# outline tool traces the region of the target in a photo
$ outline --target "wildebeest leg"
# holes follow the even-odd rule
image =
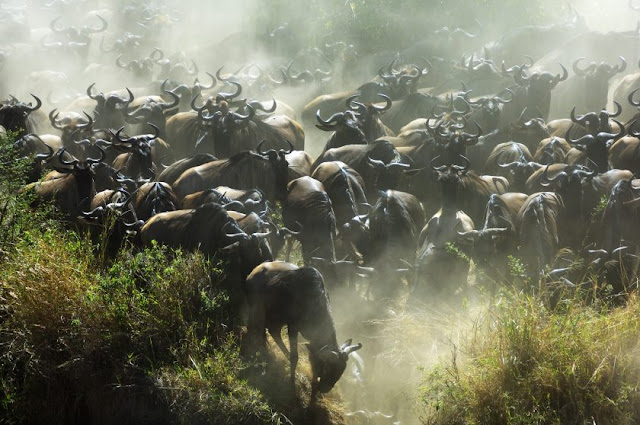
[[[281,328],[277,328],[279,329],[269,329],[269,332],[272,337],[278,346],[287,357],[289,355],[289,351],[286,347],[282,339],[281,334]]]
[[[292,327],[288,326],[288,334],[290,345],[290,366],[291,380],[294,390],[295,388],[295,371],[297,366],[298,360],[298,347],[297,345],[298,331]]]

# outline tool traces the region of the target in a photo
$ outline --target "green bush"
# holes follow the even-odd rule
[[[269,422],[274,415],[259,393],[240,378],[240,372],[246,368],[233,335],[228,333],[225,323],[231,320],[227,294],[218,287],[224,273],[198,253],[185,253],[154,246],[136,253],[124,250],[108,270],[97,269],[90,243],[71,232],[63,234],[56,228],[41,233],[29,232],[15,248],[14,257],[0,265],[0,298],[2,305],[2,321],[0,325],[0,367],[2,372],[0,408],[5,417],[15,421],[40,422],[60,400],[72,400],[93,389],[84,377],[99,374],[104,380],[125,387],[134,383],[156,386],[156,401],[179,400],[170,410],[175,421],[186,423],[197,417],[218,423],[238,423],[237,418],[252,418],[251,423]],[[70,417],[60,416],[49,423],[66,423]],[[43,393],[41,385],[43,378],[51,388]]]

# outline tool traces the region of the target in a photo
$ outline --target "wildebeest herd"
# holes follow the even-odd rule
[[[470,291],[470,263],[474,263],[474,283],[494,288],[512,282],[514,261],[521,261],[529,282],[551,281],[568,286],[608,283],[610,292],[621,298],[636,285],[640,254],[638,225],[640,154],[640,72],[632,73],[640,42],[639,32],[598,33],[588,30],[577,16],[549,26],[517,28],[494,41],[485,40],[461,29],[445,28],[426,34],[427,40],[399,53],[358,55],[358,47],[339,40],[309,49],[294,49],[285,26],[269,31],[259,44],[268,53],[260,65],[240,56],[243,66],[234,71],[219,58],[217,72],[200,73],[198,51],[165,55],[157,33],[179,26],[181,17],[162,2],[124,2],[121,10],[90,10],[91,1],[55,0],[41,6],[51,18],[48,28],[29,29],[26,8],[3,7],[2,94],[11,92],[8,75],[33,57],[72,58],[50,70],[41,63],[25,80],[32,99],[9,96],[0,105],[0,129],[16,137],[15,148],[31,161],[26,190],[35,194],[34,203],[52,201],[72,226],[97,235],[110,222],[109,246],[113,256],[125,237],[142,246],[156,242],[229,259],[228,274],[242,305],[246,304],[249,335],[263,345],[267,329],[279,347],[290,355],[292,379],[298,359],[297,333],[307,338],[315,392],[329,392],[346,368],[348,355],[362,346],[338,342],[326,288],[348,287],[361,298],[374,302],[398,298],[429,303]],[[301,245],[303,267],[275,260],[279,253],[288,258],[294,239]],[[279,331],[287,325],[290,349],[284,345]],[[78,71],[85,87],[69,82]],[[373,275],[366,285],[356,275]]]

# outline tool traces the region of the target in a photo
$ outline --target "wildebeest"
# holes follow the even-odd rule
[[[42,105],[42,101],[34,95],[32,95],[36,101],[36,105],[31,107],[31,103],[27,104],[19,101],[15,98],[0,103],[0,124],[5,130],[18,133],[17,136],[21,137],[29,133],[37,133],[39,123],[31,117],[32,113],[39,110]]]
[[[466,288],[469,268],[469,263],[460,253],[456,251],[455,244],[466,241],[459,237],[459,233],[464,233],[474,229],[474,224],[472,220],[460,207],[458,194],[461,175],[467,171],[470,165],[468,159],[461,157],[464,161],[465,165],[449,164],[437,165],[438,157],[430,164],[437,173],[442,193],[442,201],[440,210],[431,218],[420,232],[414,266],[414,277],[412,297],[423,301],[436,298],[443,295],[452,295],[459,287]]]
[[[527,268],[530,275],[537,276],[544,271],[545,266],[551,262],[560,246],[559,233],[565,223],[561,221],[561,216],[564,212],[564,204],[560,196],[552,192],[538,192],[529,196],[522,206],[518,214],[519,229],[518,233],[519,255]]]
[[[370,288],[375,298],[387,297],[395,293],[399,288],[397,269],[404,267],[404,261],[411,261],[418,246],[418,236],[426,220],[424,209],[418,199],[411,194],[393,190],[388,190],[381,193],[378,200],[368,214],[369,234],[367,239],[357,247],[364,256],[367,266],[374,267],[382,278],[376,281]]]
[[[414,173],[418,170],[411,170],[410,164],[405,163],[395,147],[387,140],[382,139],[366,145],[349,145],[334,149],[330,149],[317,158],[312,167],[312,173],[322,162],[337,161],[343,162],[358,172],[363,177],[367,198],[371,200],[376,199],[380,190],[394,189],[402,175],[406,173]]]
[[[144,221],[161,212],[173,211],[179,209],[180,205],[171,187],[167,183],[161,182],[148,182],[139,187],[136,191],[133,201],[133,206],[138,218]]]
[[[101,162],[105,156],[104,151],[98,147],[100,154],[100,158],[87,158],[83,161],[76,159],[69,161],[62,159],[66,149],[60,148],[57,153],[58,160],[66,167],[59,167],[57,172],[62,174],[54,178],[30,184],[23,190],[33,190],[36,196],[35,202],[46,201],[53,201],[56,206],[65,216],[70,221],[74,222],[82,210],[87,211],[96,192],[94,178],[95,172],[92,166]]]
[[[495,194],[491,196],[487,204],[484,221],[480,229],[468,231],[460,234],[461,239],[470,239],[473,243],[472,256],[474,260],[488,279],[486,283],[493,291],[502,283],[510,283],[513,277],[509,268],[509,256],[517,257],[518,235],[518,212],[528,197],[525,193],[510,192],[499,195]]]
[[[305,176],[291,182],[288,186],[288,193],[283,203],[282,216],[286,226],[293,229],[302,226],[298,237],[302,245],[302,252],[305,263],[309,262],[312,257],[319,257],[331,261],[335,261],[335,248],[336,222],[331,200],[321,183],[309,176]]]
[[[307,345],[313,376],[311,381],[312,397],[319,393],[326,393],[332,389],[345,370],[349,354],[361,348],[362,344],[352,345],[350,338],[342,346],[338,346],[335,327],[322,275],[312,267],[300,267],[284,262],[265,262],[254,269],[248,277],[246,281],[249,307],[248,333],[263,347],[266,343],[266,331],[268,331],[282,351],[290,356],[290,374],[292,383],[295,387],[295,373],[298,360],[298,333],[310,341]],[[287,325],[290,350],[287,350],[281,337],[281,328]]]
[[[272,150],[262,153],[258,145],[258,153],[248,151],[239,153],[227,159],[213,161],[189,169],[183,172],[173,185],[174,190],[180,200],[189,194],[223,185],[239,189],[252,189],[257,188],[261,190],[270,201],[285,199],[288,179],[288,164],[285,157],[288,152],[282,149],[278,151]]]
[[[157,176],[157,180],[173,185],[183,172],[191,168],[210,162],[217,160],[213,155],[207,154],[196,154],[196,155],[178,160],[168,166]]]
[[[267,237],[269,233],[247,235],[228,214],[221,204],[209,203],[192,210],[179,210],[160,213],[155,215],[148,220],[140,230],[142,243],[148,245],[154,240],[161,244],[176,248],[182,248],[190,250],[199,250],[210,257],[217,254],[219,250],[226,254],[234,254],[229,256],[241,278],[246,277],[251,270],[262,262],[272,260],[270,252],[262,252],[261,240]]]

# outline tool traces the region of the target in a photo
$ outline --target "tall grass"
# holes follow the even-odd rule
[[[238,423],[238,417],[246,423],[269,423],[275,415],[257,390],[250,387],[239,375],[247,367],[240,357],[233,335],[226,331],[225,324],[231,319],[227,294],[218,285],[224,274],[198,253],[187,254],[158,247],[151,247],[136,253],[124,251],[108,270],[97,270],[90,243],[72,233],[63,234],[59,229],[51,229],[39,234],[30,232],[17,244],[11,258],[0,266],[0,295],[2,302],[2,320],[0,324],[0,366],[3,378],[0,410],[7,422],[41,422],[46,416],[49,423],[68,423],[73,417],[88,418],[118,414],[113,409],[126,411],[128,421],[134,421],[136,406],[158,404],[157,411],[167,413],[163,422],[193,423],[197,417],[218,423]],[[117,399],[120,407],[108,407],[88,400],[86,394],[94,392],[108,400]],[[206,389],[207,397],[185,397],[185,388],[193,387],[196,374],[200,390]],[[131,399],[131,392],[142,388],[149,394]],[[60,404],[67,407],[52,416]],[[165,385],[168,381],[182,385]]]
[[[480,318],[463,345],[454,349],[451,356],[426,373],[420,391],[420,404],[423,424],[632,424],[640,422],[640,394],[638,387],[640,376],[640,300],[633,294],[625,306],[610,309],[602,304],[587,303],[583,293],[566,297],[552,310],[539,297],[512,290],[503,292],[486,315]]]

